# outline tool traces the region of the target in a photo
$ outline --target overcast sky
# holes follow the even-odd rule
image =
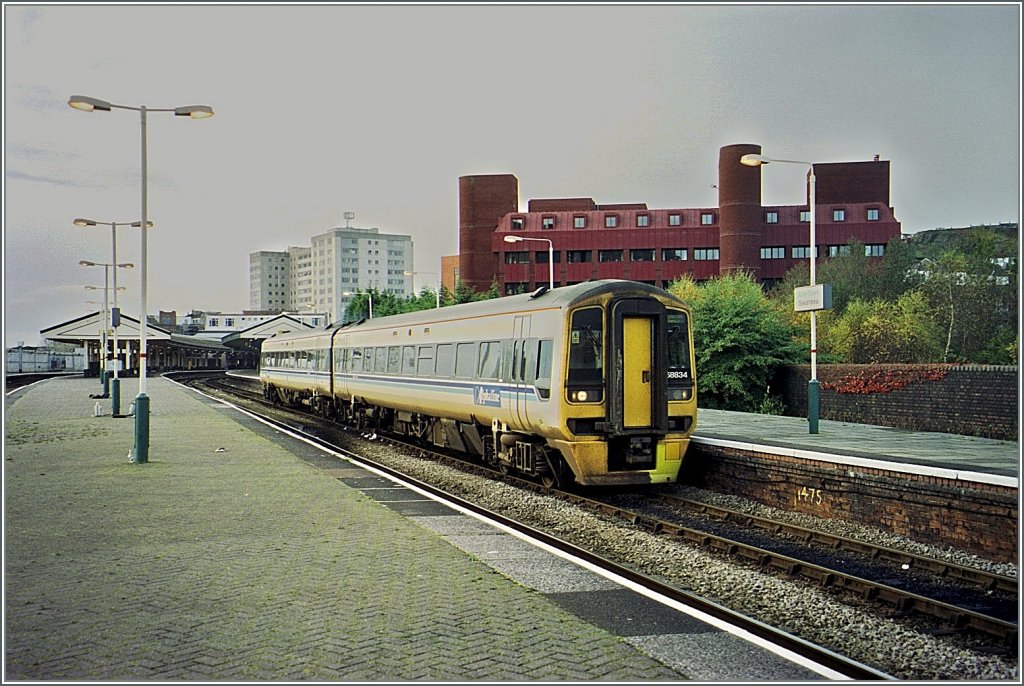
[[[652,208],[717,207],[717,153],[724,144],[755,143],[769,156],[824,162],[870,160],[876,154],[891,162],[891,202],[905,234],[938,227],[1018,221],[1020,210],[1020,4],[997,5],[841,6],[180,6],[4,5],[4,336],[6,345],[38,343],[40,330],[94,310],[103,296],[82,286],[103,284],[102,270],[78,267],[79,259],[111,262],[110,229],[73,227],[74,217],[127,222],[140,217],[140,115],[128,110],[86,113],[67,107],[69,95],[83,94],[125,105],[155,108],[207,103],[217,115],[204,121],[151,112],[148,118],[149,180],[149,311],[240,310],[248,307],[248,253],[310,244],[310,236],[344,224],[343,212],[356,213],[351,225],[413,236],[416,271],[438,272],[440,256],[458,252],[458,176],[507,172],[518,176],[522,210],[530,198],[592,196],[598,203],[645,202]],[[802,203],[805,170],[797,165],[773,165],[762,173],[764,204]],[[139,230],[119,229],[119,261],[139,262]],[[138,269],[123,273],[122,308],[138,316]]]

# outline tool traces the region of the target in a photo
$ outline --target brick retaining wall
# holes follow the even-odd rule
[[[1014,441],[1018,440],[1018,368],[1014,366],[958,365],[863,365],[841,364],[837,365],[818,365],[818,377],[820,384],[820,418],[825,419],[892,427],[911,430],[951,433]],[[780,395],[788,416],[806,416],[809,365],[787,367],[779,372],[771,387],[772,394]]]

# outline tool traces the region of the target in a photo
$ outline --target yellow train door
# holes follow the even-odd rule
[[[652,423],[652,388],[651,384],[653,360],[652,330],[653,322],[649,317],[623,317],[623,427],[628,428],[650,427]]]

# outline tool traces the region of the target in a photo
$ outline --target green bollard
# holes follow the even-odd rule
[[[819,409],[820,395],[819,382],[815,379],[808,382],[808,410],[809,434],[819,434]]]
[[[133,462],[140,464],[148,463],[149,443],[150,398],[144,394],[140,394],[136,397],[135,404],[135,442],[133,458]]]
[[[120,379],[116,377],[111,380],[111,389],[110,393],[111,397],[112,415],[114,417],[120,417]]]
[[[100,375],[100,380],[102,388],[102,397],[109,397],[109,385],[108,372],[105,370],[101,370]]]

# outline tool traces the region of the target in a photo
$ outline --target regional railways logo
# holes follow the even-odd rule
[[[500,407],[500,387],[477,385],[474,388],[474,404],[479,405],[495,407]]]

